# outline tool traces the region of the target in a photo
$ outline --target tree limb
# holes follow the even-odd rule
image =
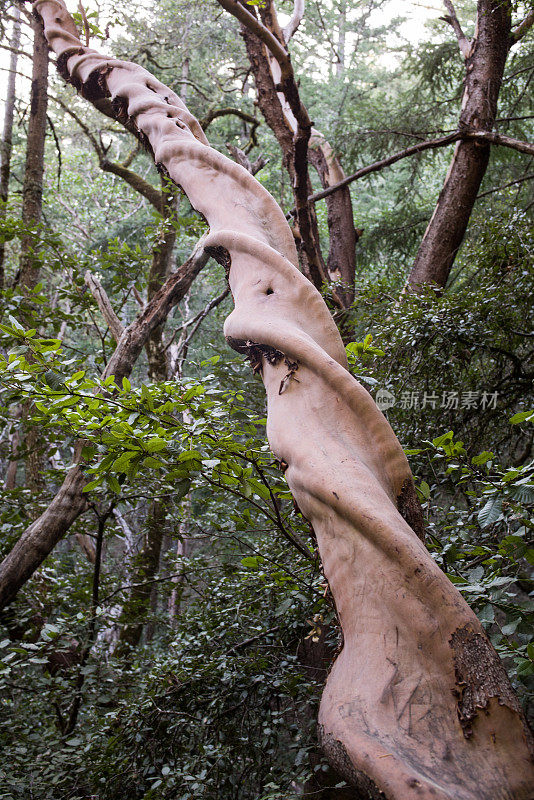
[[[284,40],[287,45],[299,26],[303,18],[305,5],[304,0],[294,0],[293,13],[287,25],[283,29],[283,34]]]
[[[266,46],[280,65],[283,77],[287,77],[292,71],[291,63],[289,53],[276,37],[250,12],[235,0],[217,0],[222,7],[235,17],[258,37]]]
[[[201,126],[205,131],[211,123],[217,118],[232,115],[237,117],[244,121],[256,126],[259,124],[257,119],[252,115],[237,108],[230,107],[226,107],[208,111],[208,112],[204,117],[199,120]]]
[[[523,20],[515,27],[512,29],[510,37],[512,45],[516,43],[522,39],[534,24],[534,9],[527,13],[527,14]]]
[[[481,131],[456,131],[448,135],[416,144],[354,172],[342,181],[310,196],[310,202],[316,202],[326,197],[334,192],[367,175],[380,170],[395,163],[400,160],[426,150],[446,146],[459,140],[477,140],[499,146],[504,146],[534,156],[534,144],[529,143],[496,133]]]
[[[124,327],[117,316],[105,291],[99,279],[88,270],[84,274],[84,280],[95,300],[116,342],[118,343],[124,331]]]
[[[263,114],[276,136],[283,150],[284,163],[290,175],[295,204],[295,226],[294,230],[302,271],[318,288],[328,281],[328,274],[322,255],[315,211],[308,202],[311,186],[308,169],[308,155],[312,124],[305,106],[302,102],[288,52],[284,49],[284,57],[279,59],[265,43],[265,36],[258,35],[262,30],[278,43],[279,48],[284,47],[280,43],[283,37],[272,2],[266,2],[259,10],[261,22],[251,13],[246,11],[242,29],[255,77],[260,105]],[[343,307],[343,303],[334,290],[331,295],[338,306]]]
[[[186,335],[178,346],[175,352],[172,353],[173,362],[176,366],[176,374],[181,375],[182,365],[186,358],[190,343],[204,320],[212,310],[218,306],[230,293],[228,286],[221,294],[209,301],[203,309],[191,320],[184,323],[183,327],[184,331],[189,325],[193,326],[190,332]]]
[[[77,113],[58,97],[53,97],[54,101],[68,114],[72,117],[83,131],[91,143],[97,155],[101,169],[116,175],[125,181],[136,191],[147,199],[158,212],[162,212],[163,197],[161,192],[142,177],[128,168],[139,148],[134,148],[123,163],[110,162],[106,157],[106,151],[95,135]]]
[[[230,143],[227,143],[226,147],[236,162],[242,166],[253,175],[257,174],[269,161],[260,155],[254,162],[251,162],[246,153],[236,146]]]
[[[127,183],[136,191],[147,199],[156,210],[161,214],[163,199],[162,193],[146,180],[136,173],[119,163],[111,162],[104,158],[100,160],[100,165],[103,170],[116,175],[121,178]]]
[[[530,173],[522,177],[508,182],[502,185],[483,192],[478,195],[476,199],[477,201],[489,195],[518,184],[534,179],[534,173]]]
[[[441,18],[449,24],[453,29],[457,37],[459,48],[465,60],[471,55],[472,49],[472,41],[468,39],[462,29],[456,14],[453,4],[450,0],[442,0],[449,14]]]

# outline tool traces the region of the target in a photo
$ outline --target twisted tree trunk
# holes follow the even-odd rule
[[[489,143],[468,140],[458,142],[434,212],[425,232],[408,279],[408,287],[415,288],[425,283],[444,287],[466,231],[476,198],[489,162],[491,147]],[[461,30],[455,16],[447,18],[455,28],[466,65],[459,130],[492,131],[496,118],[498,98],[506,61],[511,43],[511,8],[509,0],[478,0],[476,32],[470,43]]]
[[[201,130],[178,96],[139,66],[105,57],[82,45],[73,22],[61,0],[37,0],[35,7],[43,18],[48,42],[57,55],[59,69],[89,100],[110,97],[119,116],[135,126],[152,151],[155,159],[206,218],[211,229],[204,248],[226,266],[236,307],[225,322],[225,337],[237,351],[262,355],[263,377],[268,399],[268,437],[274,454],[287,464],[286,479],[302,512],[313,526],[344,634],[344,646],[330,673],[321,703],[320,720],[322,742],[333,764],[354,784],[373,797],[427,800],[528,800],[534,775],[528,747],[529,732],[503,668],[474,614],[431,557],[400,511],[415,513],[411,473],[402,448],[368,393],[348,372],[341,338],[319,293],[296,268],[296,249],[284,216],[272,197],[246,170],[209,147]]]

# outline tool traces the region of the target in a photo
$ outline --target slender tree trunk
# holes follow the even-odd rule
[[[294,138],[297,128],[297,123],[282,92],[276,90],[280,83],[280,67],[255,34],[243,26],[242,30],[257,89],[259,106],[267,123],[274,133],[282,150],[284,163],[294,186]],[[344,187],[327,198],[327,214],[329,233],[329,251],[324,275],[330,281],[341,281],[342,287],[335,292],[344,307],[348,307],[354,299],[355,249],[358,237],[354,222],[350,188]],[[345,175],[339,159],[322,133],[312,127],[307,157],[317,171],[323,188],[327,188],[343,180]],[[281,35],[273,2],[269,2],[261,11],[263,22],[275,34]],[[312,212],[313,236],[318,248],[319,237],[316,215]]]
[[[20,9],[16,4],[13,8],[14,20],[10,44],[11,49],[9,68],[9,72],[4,110],[4,125],[1,146],[0,187],[0,221],[6,218],[6,204],[8,199],[11,164],[12,138],[15,102],[16,96],[16,74],[21,27],[20,20]],[[5,281],[4,259],[5,255],[5,243],[0,241],[0,291],[4,289]]]
[[[41,222],[44,166],[44,153],[47,119],[46,119],[48,100],[48,46],[43,34],[42,23],[38,17],[33,17],[32,22],[34,37],[30,107],[23,192],[22,220],[25,226],[32,227]],[[34,255],[35,237],[29,233],[22,237],[21,248],[20,273],[18,282],[25,294],[34,289],[39,280],[40,262]]]
[[[354,301],[354,288],[356,261],[356,245],[361,232],[355,228],[350,188],[346,186],[326,198],[329,238],[329,249],[327,261],[328,274],[331,281],[341,281],[342,286],[338,291],[346,308]],[[346,176],[339,159],[324,136],[318,131],[312,130],[308,158],[318,172],[323,190],[343,180]]]
[[[346,0],[340,0],[339,7],[338,30],[337,51],[338,59],[336,65],[336,74],[338,78],[342,78],[345,70],[345,55],[346,35],[347,13],[347,4]]]
[[[308,203],[306,208],[299,213],[299,197],[298,164],[307,158],[307,144],[305,152],[301,152],[303,146],[298,140],[298,123],[293,113],[286,103],[283,93],[277,92],[276,85],[280,83],[280,71],[278,65],[266,50],[262,42],[246,26],[242,26],[242,32],[255,80],[259,106],[267,123],[277,138],[282,151],[283,164],[288,172],[293,190],[297,212],[293,231],[299,255],[299,260],[303,271],[316,287],[320,288],[323,283],[328,281],[327,269],[322,255],[316,214],[313,205]],[[276,12],[272,3],[268,2],[259,8],[263,23],[276,30],[277,37],[282,41],[283,36],[276,17]],[[306,170],[307,197],[311,192],[311,185]]]
[[[163,220],[161,228],[160,238],[154,247],[148,281],[147,296],[149,303],[164,283],[170,271],[172,254],[176,238],[175,220],[176,216],[176,195],[174,189],[166,178],[162,178],[162,212]],[[168,379],[168,371],[167,356],[162,339],[163,329],[163,324],[153,330],[148,337],[145,347],[147,353],[149,378],[153,382],[164,381]]]
[[[22,411],[21,407],[17,406],[13,416],[12,425],[9,437],[9,458],[6,471],[4,487],[7,491],[16,488],[16,483],[19,459],[18,456],[18,451],[20,443],[20,419]]]
[[[165,521],[169,505],[169,498],[151,500],[145,526],[143,546],[133,561],[130,573],[130,578],[133,586],[121,612],[119,623],[120,630],[117,653],[122,653],[136,647],[140,642],[147,613],[151,607],[157,607],[157,588],[152,580],[158,575]],[[170,267],[172,254],[176,236],[175,230],[176,198],[174,188],[166,178],[162,178],[162,214],[163,218],[160,239],[154,247],[151,266],[149,274],[147,296],[150,303],[166,280]],[[148,373],[150,382],[165,381],[169,378],[167,356],[163,341],[163,323],[153,329],[149,335],[145,347],[148,359]]]
[[[431,284],[441,288],[445,285],[466,231],[475,201],[489,162],[491,146],[487,143],[472,141],[459,141],[456,145],[454,154],[434,212],[426,230],[408,280],[408,287],[415,288],[423,284]],[[495,124],[498,97],[505,65],[511,42],[511,10],[509,0],[478,0],[477,29],[465,59],[466,72],[459,125],[460,129],[491,131]]]
[[[42,203],[44,164],[44,154],[47,120],[48,90],[48,48],[40,18],[34,14],[32,18],[33,38],[32,78],[24,179],[23,187],[22,220],[26,230],[21,240],[21,248],[18,284],[27,299],[22,314],[24,324],[29,328],[36,326],[36,313],[31,302],[31,292],[38,283],[40,271],[40,261],[36,256],[34,250],[38,238],[29,229],[39,224],[42,216]],[[43,474],[45,458],[45,445],[37,428],[27,424],[24,439],[25,463],[25,485],[36,495],[44,490],[45,484]],[[25,422],[31,413],[31,404],[24,404],[22,416]]]
[[[130,573],[132,585],[129,595],[121,611],[119,619],[120,634],[116,651],[117,655],[127,654],[130,650],[135,648],[140,642],[150,605],[153,583],[159,569],[159,565],[164,526],[168,507],[168,499],[152,501],[145,527],[143,547],[134,559]]]
[[[181,75],[183,82],[181,85],[180,94],[180,99],[185,103],[187,102],[188,90],[188,85],[187,81],[189,77],[190,60],[188,56],[186,56],[183,62]]]
[[[401,445],[367,391],[350,375],[340,335],[320,294],[296,268],[297,252],[283,213],[266,190],[249,173],[209,146],[198,124],[173,91],[141,68],[102,56],[82,45],[75,26],[61,0],[36,0],[62,73],[95,102],[101,97],[115,97],[117,116],[127,118],[147,140],[155,156],[211,226],[203,247],[227,267],[235,308],[225,322],[225,335],[231,347],[256,359],[259,352],[268,403],[267,435],[275,457],[287,464],[286,479],[300,509],[313,527],[342,628],[345,642],[328,678],[321,703],[319,722],[323,746],[333,765],[350,782],[371,797],[393,800],[529,800],[534,778],[530,732],[505,671],[474,613],[438,567],[406,519],[416,502],[411,473]]]

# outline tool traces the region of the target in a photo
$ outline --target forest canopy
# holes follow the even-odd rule
[[[35,4],[1,1],[0,64],[3,108],[0,186],[0,799],[205,800],[484,798],[529,799],[533,786],[526,759],[534,692],[533,343],[534,13],[527,2],[448,0],[434,6],[395,0],[162,0],[149,4],[71,3],[37,0]],[[491,755],[483,742],[498,736]]]

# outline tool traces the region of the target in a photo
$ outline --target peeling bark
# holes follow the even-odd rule
[[[470,141],[459,141],[456,145],[454,154],[434,212],[424,235],[408,279],[408,287],[415,288],[425,283],[444,287],[466,231],[473,207],[489,162],[490,145],[482,142]],[[508,0],[478,0],[477,17],[477,30],[469,48],[464,45],[466,70],[459,126],[459,130],[485,131],[490,132],[495,124],[498,97],[511,41],[511,9]]]
[[[248,172],[208,146],[178,97],[145,70],[130,63],[115,61],[81,46],[75,26],[60,0],[37,0],[36,7],[45,21],[45,32],[65,74],[88,95],[106,93],[143,134],[158,161],[206,219],[211,228],[205,244],[229,259],[229,282],[236,305],[223,328],[228,341],[242,349],[254,344],[283,353],[283,360],[261,356],[261,370],[268,401],[267,435],[275,457],[287,464],[286,479],[300,509],[313,527],[344,635],[344,645],[330,672],[321,703],[319,722],[327,752],[349,781],[364,780],[390,800],[527,800],[531,795],[534,772],[527,744],[528,731],[521,713],[492,700],[476,719],[469,741],[464,737],[457,711],[455,660],[450,641],[455,631],[466,627],[485,640],[479,621],[397,510],[397,499],[411,474],[401,446],[368,392],[349,374],[342,342],[322,297],[296,267],[297,253],[284,215],[268,193]],[[481,656],[490,672],[499,661],[489,643]],[[298,378],[279,391],[288,373],[286,360],[298,365]]]

